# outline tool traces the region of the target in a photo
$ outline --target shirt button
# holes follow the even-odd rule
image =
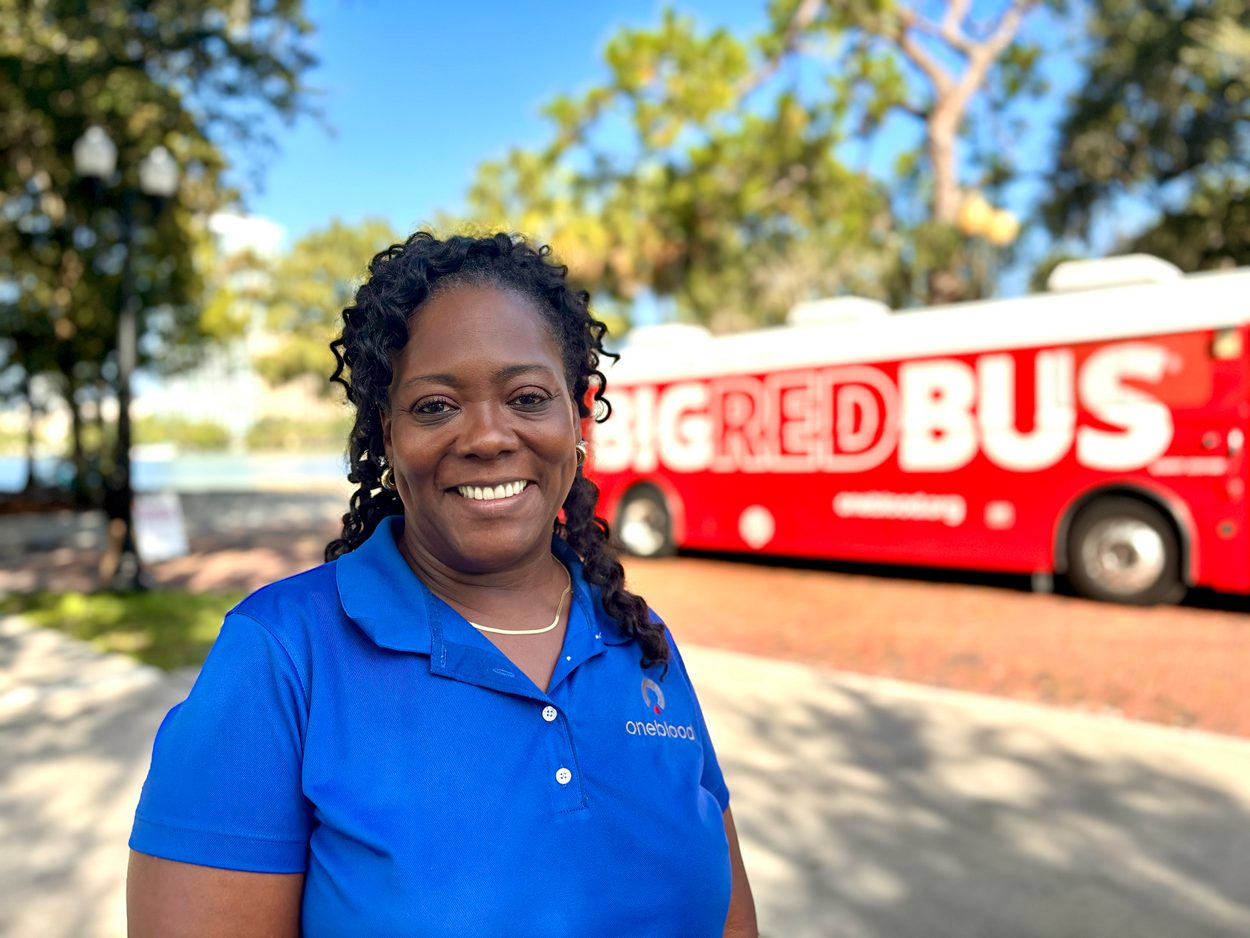
[[[555,720],[557,716],[557,709],[549,705],[544,707],[541,713],[543,718],[547,722],[551,722]]]
[[[572,775],[571,771],[564,767],[560,767],[555,774],[556,781],[561,785],[566,785],[571,781]]]

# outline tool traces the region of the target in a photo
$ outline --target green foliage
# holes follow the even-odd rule
[[[354,225],[335,219],[327,227],[307,234],[282,255],[272,269],[265,297],[269,305],[268,328],[279,340],[273,351],[257,359],[257,368],[268,381],[278,384],[304,376],[315,376],[319,390],[328,394],[332,387],[327,380],[335,364],[328,345],[342,328],[341,314],[365,276],[368,263],[378,251],[402,239],[384,220],[366,219]]]
[[[246,447],[252,451],[320,452],[340,451],[345,449],[352,422],[351,415],[345,411],[341,417],[328,420],[320,420],[274,417],[265,417],[253,424],[246,435]]]
[[[146,362],[170,371],[190,364],[207,332],[199,318],[203,286],[193,253],[203,234],[194,221],[235,198],[221,182],[227,162],[222,146],[253,157],[266,149],[265,116],[291,117],[305,106],[301,77],[311,63],[301,0],[242,5],[231,0],[155,0],[143,3],[84,3],[79,0],[0,0],[0,285],[0,369],[55,376],[64,399],[76,410],[82,390],[108,375],[114,354],[125,258],[130,258],[132,300],[139,311],[140,353]],[[102,187],[77,178],[71,153],[75,142],[92,124],[104,128],[118,147],[118,173]],[[159,145],[167,148],[182,169],[176,201],[161,208],[139,191],[138,168],[143,157]]]
[[[1113,212],[1121,197],[1143,198],[1165,211],[1149,243],[1188,270],[1205,263],[1200,258],[1223,253],[1220,243],[1228,226],[1217,194],[1244,188],[1246,166],[1250,160],[1250,78],[1250,7],[1241,0],[1197,0],[1182,4],[1153,0],[1101,0],[1095,3],[1087,27],[1092,46],[1083,64],[1088,74],[1061,125],[1058,159],[1045,219],[1053,233],[1086,238],[1099,211]],[[1179,191],[1188,205],[1180,211],[1168,210]],[[1187,242],[1190,237],[1207,239],[1206,246]],[[1207,225],[1199,223],[1202,213],[1209,212]]]
[[[206,229],[199,233],[194,246],[194,263],[202,273],[205,287],[197,325],[206,338],[213,341],[227,341],[243,337],[253,320],[253,312],[265,302],[270,263],[249,249],[230,254],[223,253],[210,231]]]
[[[1198,271],[1250,265],[1250,191],[1243,187],[1231,188],[1223,184],[1202,183],[1181,210],[1165,213],[1153,226],[1135,237],[1126,246],[1128,250],[1147,253],[1168,259],[1185,271]]]
[[[222,451],[230,445],[230,433],[226,427],[211,421],[194,421],[179,417],[165,416],[149,416],[134,420],[133,439],[138,444],[170,443],[185,451]]]
[[[559,96],[543,110],[552,123],[552,139],[538,150],[517,149],[480,167],[468,194],[468,216],[448,223],[520,230],[552,244],[558,254],[594,291],[624,305],[644,292],[672,300],[680,316],[722,330],[778,321],[795,301],[847,291],[904,304],[930,293],[930,263],[958,272],[959,289],[977,288],[953,225],[959,181],[951,175],[956,140],[976,134],[959,123],[960,108],[978,103],[977,117],[1013,108],[1040,91],[1038,45],[1015,42],[992,45],[982,26],[998,22],[1009,40],[1018,26],[1007,11],[1038,6],[1037,0],[991,3],[974,18],[967,10],[949,29],[923,20],[916,11],[924,5],[872,0],[833,4],[804,0],[773,0],[764,32],[744,39],[665,9],[655,27],[620,29],[604,48],[605,81],[577,96]],[[910,116],[927,128],[922,146],[895,159],[895,175],[882,166],[848,167],[838,155],[851,143],[869,142],[895,113]],[[973,169],[1003,183],[1015,169],[988,149],[973,154]],[[977,59],[979,72],[947,73],[945,64],[960,56]],[[934,48],[957,41],[953,56],[934,56]],[[938,115],[950,124],[948,140],[934,130]],[[979,104],[975,94],[983,87],[999,90]]]
[[[0,613],[21,615],[38,626],[55,629],[89,642],[101,651],[128,654],[143,662],[167,670],[201,665],[220,629],[225,613],[242,598],[242,593],[202,594],[166,590],[125,594],[39,593],[9,595],[0,599]]]

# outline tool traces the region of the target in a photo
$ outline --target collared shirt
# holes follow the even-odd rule
[[[158,734],[129,845],[137,851],[177,861],[253,872],[306,873],[301,923],[304,935],[673,936],[720,935],[726,918],[731,870],[722,817],[729,798],[697,700],[674,644],[668,675],[640,667],[640,648],[605,611],[573,551],[557,537],[552,548],[569,570],[574,589],[563,647],[546,693],[418,579],[395,546],[403,520],[388,517],[361,547],[331,563],[266,587],[232,609],[189,697],[169,712]]]

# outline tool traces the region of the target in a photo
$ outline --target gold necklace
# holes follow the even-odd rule
[[[565,600],[570,594],[572,589],[571,576],[566,568],[552,557],[553,561],[557,563],[564,571],[568,580],[568,585],[562,594],[557,606],[555,617],[551,623],[547,626],[535,629],[521,630],[503,629],[484,626],[466,619],[471,626],[480,631],[495,634],[520,636],[542,634],[549,632],[555,629],[559,623]]]

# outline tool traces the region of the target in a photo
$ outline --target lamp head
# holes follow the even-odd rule
[[[75,169],[80,177],[102,180],[108,180],[115,171],[117,159],[117,148],[105,130],[93,124],[73,145],[73,156]]]
[[[157,145],[141,162],[139,166],[140,187],[145,194],[163,198],[168,198],[176,192],[178,184],[179,170],[176,162],[165,147]]]

